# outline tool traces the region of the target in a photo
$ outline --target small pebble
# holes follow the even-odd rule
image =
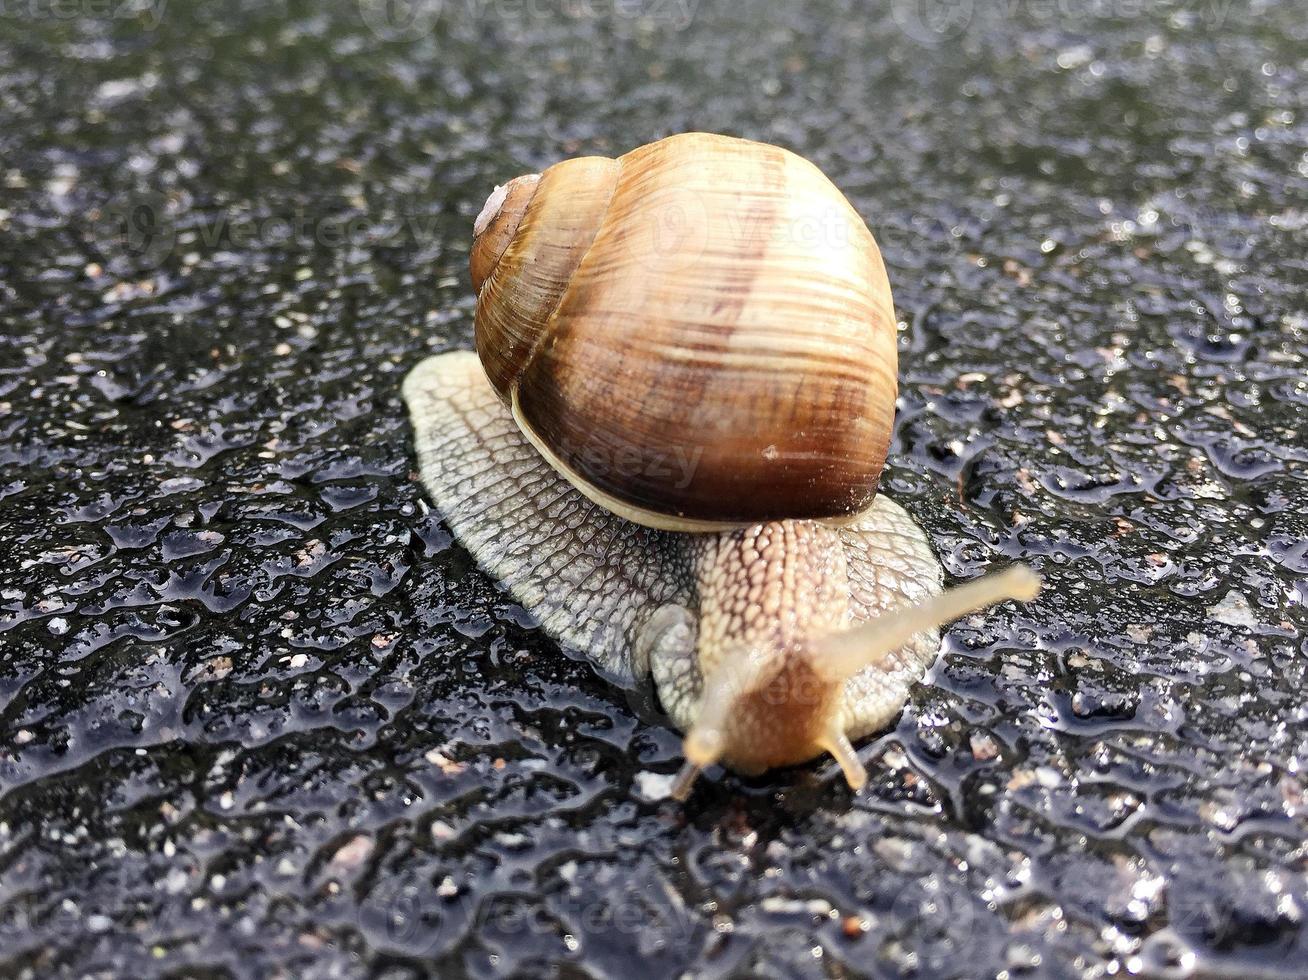
[[[357,835],[340,848],[332,857],[330,863],[335,866],[345,869],[352,869],[357,867],[367,860],[373,849],[373,841],[367,835]]]
[[[636,789],[641,796],[648,800],[661,800],[669,797],[676,777],[675,773],[657,773],[650,771],[643,771],[635,775]]]

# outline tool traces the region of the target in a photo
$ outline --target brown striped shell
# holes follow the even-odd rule
[[[615,158],[574,158],[496,189],[478,219],[470,262],[477,298],[476,347],[487,374],[529,440],[578,489],[617,514],[650,526],[680,530],[710,530],[780,519],[851,519],[870,506],[889,445],[896,389],[896,325],[890,289],[878,247],[864,222],[836,187],[810,162],[777,146],[694,132],[671,137]]]

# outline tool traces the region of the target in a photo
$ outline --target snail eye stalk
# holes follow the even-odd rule
[[[813,668],[830,681],[843,681],[867,667],[883,663],[888,656],[918,633],[937,628],[971,612],[1008,600],[1032,601],[1039,592],[1041,584],[1040,576],[1026,565],[1016,565],[1000,572],[989,574],[931,597],[917,604],[898,607],[860,626],[821,637],[814,645]]]
[[[676,799],[684,801],[700,772],[720,759],[726,749],[726,726],[733,707],[739,699],[751,693],[767,680],[766,666],[769,662],[761,650],[742,646],[729,653],[710,677],[706,678],[694,721],[683,742],[683,751],[687,761],[676,778],[670,794]]]
[[[861,790],[867,781],[867,772],[840,724],[836,721],[832,723],[820,744],[834,757],[840,766],[850,788],[856,793]]]

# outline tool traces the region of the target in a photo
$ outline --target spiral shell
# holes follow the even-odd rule
[[[580,491],[620,515],[652,527],[708,531],[780,518],[849,520],[870,506],[890,440],[896,388],[896,326],[891,293],[879,249],[864,222],[835,186],[811,162],[776,146],[696,132],[670,137],[615,158],[570,159],[496,189],[477,223],[470,264],[477,292],[476,347],[488,377],[529,440]]]

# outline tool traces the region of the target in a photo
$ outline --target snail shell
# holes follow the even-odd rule
[[[681,530],[719,529],[784,518],[850,520],[869,507],[889,447],[896,388],[896,325],[889,284],[876,242],[857,212],[814,165],[783,148],[695,132],[663,139],[614,159],[590,157],[569,160],[497,188],[477,222],[470,264],[477,292],[476,347],[492,385],[541,455],[584,494],[625,518],[654,527]]]

